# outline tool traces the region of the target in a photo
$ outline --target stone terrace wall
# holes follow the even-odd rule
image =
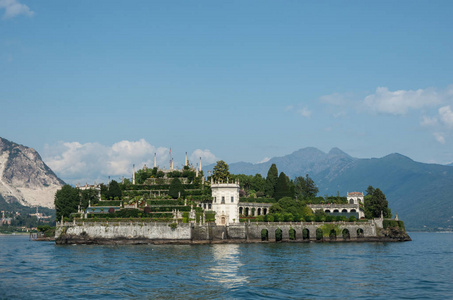
[[[109,243],[113,241],[131,243],[135,240],[139,243],[229,243],[261,242],[261,233],[263,229],[267,230],[269,242],[276,241],[276,229],[282,230],[282,241],[301,242],[317,241],[316,236],[316,230],[325,226],[335,227],[337,231],[336,241],[343,241],[342,232],[345,228],[349,231],[350,241],[359,240],[375,240],[379,238],[379,229],[374,221],[367,222],[340,222],[326,223],[320,222],[262,223],[241,223],[228,226],[217,226],[213,223],[200,225],[196,224],[184,224],[180,223],[173,229],[169,223],[111,222],[93,222],[57,224],[56,239],[58,244],[79,243]],[[289,240],[289,229],[295,229],[295,240]],[[309,239],[303,239],[303,229],[309,229]],[[363,232],[363,236],[359,237],[357,233],[360,228]],[[325,235],[322,240],[331,241]]]

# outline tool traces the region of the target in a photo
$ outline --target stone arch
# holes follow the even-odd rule
[[[364,232],[362,228],[358,228],[357,231],[357,238],[363,238],[364,236]]]
[[[226,220],[225,217],[222,216],[221,219],[220,223],[221,225],[225,225],[226,224]]]
[[[332,212],[337,213],[339,213],[339,211],[340,210],[336,209]]]
[[[292,240],[296,240],[296,230],[294,228],[290,228],[289,231],[289,239]]]
[[[282,241],[282,230],[279,228],[278,227],[275,231],[275,238],[276,242]]]
[[[261,215],[261,208],[258,208],[257,211],[257,215]]]
[[[335,229],[331,229],[329,233],[329,236],[330,240],[336,240],[336,233]]]
[[[266,215],[267,213],[267,208],[264,208],[263,211],[263,215]]]
[[[264,241],[268,241],[268,230],[266,229],[262,229],[261,232],[261,240]]]
[[[355,209],[351,209],[350,213],[351,212],[356,212],[356,210]]]
[[[326,213],[330,213],[331,211],[328,209],[325,210]]]
[[[348,229],[343,229],[342,233],[343,239],[350,239],[350,233]]]
[[[347,213],[347,209],[343,209],[342,212],[343,213]]]
[[[322,240],[323,238],[323,233],[322,229],[318,228],[316,230],[316,240]]]
[[[246,207],[245,210],[245,216],[248,216],[249,214],[249,207]]]
[[[349,198],[349,203],[352,204],[354,204],[354,200],[351,198],[350,200]]]
[[[239,214],[242,215],[243,213],[243,207],[239,207]]]
[[[254,216],[256,215],[256,210],[257,209],[253,208],[251,210],[251,215]]]
[[[303,240],[309,240],[310,238],[309,229],[305,228],[304,228],[302,232]]]

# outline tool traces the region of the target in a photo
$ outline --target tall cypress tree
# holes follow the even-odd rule
[[[288,183],[288,179],[285,173],[281,172],[278,178],[275,190],[274,197],[277,201],[282,198],[285,197],[291,197],[291,192]]]
[[[174,178],[171,182],[169,188],[169,195],[173,198],[175,199],[179,197],[177,196],[184,196],[184,188],[181,182],[178,178]]]
[[[267,174],[266,181],[265,191],[266,193],[269,197],[273,197],[275,192],[275,190],[277,183],[279,177],[277,168],[275,164],[272,164]]]

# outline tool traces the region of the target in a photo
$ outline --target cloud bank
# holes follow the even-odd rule
[[[130,141],[124,140],[116,143],[111,146],[107,146],[97,143],[61,142],[56,145],[46,145],[43,154],[44,160],[49,167],[60,177],[68,183],[75,184],[79,183],[105,182],[108,175],[113,179],[118,180],[123,176],[131,179],[133,166],[135,163],[136,169],[142,168],[145,163],[149,167],[154,166],[154,152],[157,156],[157,164],[161,167],[169,167],[170,154],[168,148],[164,147],[157,147],[150,144],[145,139],[141,139],[137,141]],[[208,150],[196,149],[191,156],[191,163],[199,163],[199,157],[202,157],[202,162],[206,164],[211,163],[216,161],[216,157]]]
[[[26,5],[19,3],[19,1],[15,0],[0,0],[0,9],[5,9],[5,12],[3,16],[4,19],[8,19],[13,18],[20,15],[31,16],[35,13],[34,12],[30,10],[30,8]]]
[[[408,110],[415,109],[419,109],[428,106],[433,106],[442,102],[442,94],[437,93],[435,89],[419,89],[415,91],[411,90],[403,90],[391,91],[385,87],[378,87],[375,93],[370,95],[366,96],[363,102],[364,106],[375,112],[382,113],[387,113],[397,115],[401,115],[406,114]]]

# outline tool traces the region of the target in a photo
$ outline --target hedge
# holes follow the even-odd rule
[[[95,206],[120,206],[122,205],[122,201],[121,200],[117,200],[109,201],[101,200],[94,205]]]
[[[404,230],[405,230],[404,222],[403,221],[391,220],[383,220],[383,225],[384,229],[389,228],[400,228]]]
[[[241,197],[239,200],[239,202],[252,203],[277,203],[277,201],[273,198],[249,198]]]

